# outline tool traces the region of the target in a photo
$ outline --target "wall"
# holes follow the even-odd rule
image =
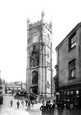
[[[79,82],[79,43],[78,30],[76,33],[76,47],[69,51],[69,44],[68,46],[69,41],[69,37],[68,37],[64,40],[62,44],[60,44],[58,51],[58,57],[57,55],[58,59],[58,64],[59,72],[58,70],[59,78],[59,86],[69,85],[70,84]],[[69,79],[69,64],[68,64],[71,60],[75,59],[76,59],[76,78],[74,79]]]

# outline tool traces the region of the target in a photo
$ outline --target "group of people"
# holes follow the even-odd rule
[[[61,105],[57,104],[56,104],[55,100],[44,101],[43,99],[42,103],[42,107],[41,105],[40,110],[42,111],[42,115],[58,115],[58,113],[61,109],[62,111],[62,115],[64,115],[68,114],[69,115],[70,114],[70,110],[74,109],[73,108],[73,105],[71,103],[69,108],[68,109],[67,104],[64,104],[63,106],[60,104]]]
[[[26,106],[27,110],[30,110],[30,105],[34,106],[34,101],[33,100],[31,101],[28,99],[24,100],[20,100],[19,102],[19,99],[16,103],[17,107],[17,109],[19,109],[21,105],[23,107]],[[13,100],[10,100],[10,105],[12,108],[13,104]]]
[[[53,111],[55,109],[56,105],[55,100],[44,101],[43,99],[42,103],[42,107],[41,105],[40,110],[45,112],[46,111],[50,111],[48,110]]]

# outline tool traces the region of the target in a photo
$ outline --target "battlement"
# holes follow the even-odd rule
[[[51,30],[50,24],[49,24],[46,22],[42,22],[42,20],[41,20],[33,23],[31,23],[29,25],[29,29],[36,27],[42,24],[44,24],[45,25],[47,29],[49,29],[50,32]]]
[[[30,24],[29,25],[29,29],[30,29],[42,24],[42,21],[41,20]]]

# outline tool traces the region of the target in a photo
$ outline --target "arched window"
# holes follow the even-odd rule
[[[32,74],[32,84],[37,84],[38,82],[38,72],[37,71],[33,71]]]

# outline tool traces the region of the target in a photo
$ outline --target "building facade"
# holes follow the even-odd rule
[[[71,105],[76,108],[81,108],[81,23],[78,23],[71,31],[63,40],[56,48],[57,55],[57,59],[56,72],[57,70],[56,80],[57,84],[56,85],[56,92],[59,92],[58,100],[62,105],[63,107],[66,102],[67,107],[71,107],[69,106]]]
[[[5,83],[5,93],[7,94],[8,93],[12,93],[12,94],[17,92],[18,91],[22,91],[23,90],[22,86],[22,82],[11,82],[9,83]],[[24,88],[24,90],[25,90],[25,89]]]
[[[50,96],[52,92],[52,81],[53,77],[52,72],[52,24],[47,24],[44,20],[44,12],[42,12],[41,15],[41,20],[32,24],[28,19],[27,24],[27,69],[26,74],[27,72],[26,81],[26,89],[27,93],[30,93],[41,94],[45,96]]]

